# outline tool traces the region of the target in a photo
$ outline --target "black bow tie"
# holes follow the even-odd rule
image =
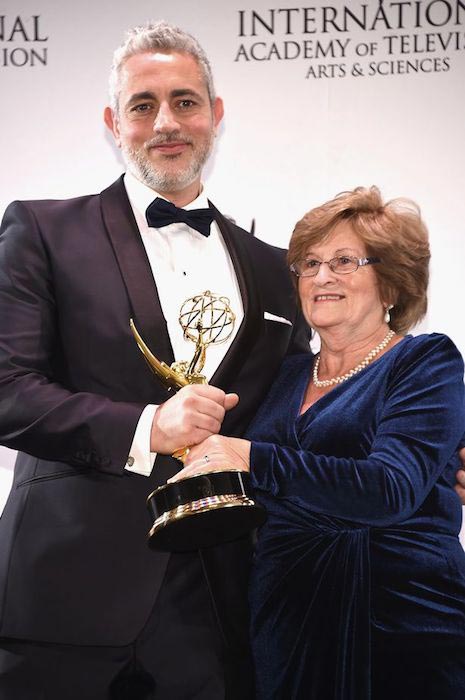
[[[210,226],[214,216],[211,210],[207,208],[187,210],[177,207],[168,201],[157,197],[149,206],[146,211],[146,217],[149,227],[159,228],[177,222],[183,222],[203,235],[207,237],[210,235]]]

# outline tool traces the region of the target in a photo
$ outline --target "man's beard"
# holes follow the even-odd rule
[[[176,168],[176,156],[167,157],[168,166],[164,171],[160,166],[156,167],[149,157],[149,150],[154,146],[175,141],[183,141],[192,145],[191,139],[176,133],[161,137],[156,137],[144,143],[141,147],[137,148],[122,143],[121,148],[123,158],[128,168],[134,176],[152,189],[161,193],[178,192],[191,184],[199,175],[212,149],[214,138],[214,133],[212,129],[209,140],[193,147],[190,161],[186,166]]]

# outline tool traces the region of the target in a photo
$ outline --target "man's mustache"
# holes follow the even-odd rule
[[[181,141],[187,144],[192,145],[191,139],[180,132],[173,132],[169,134],[164,134],[154,137],[148,141],[144,142],[144,148],[148,150],[151,148],[169,143],[177,142]]]

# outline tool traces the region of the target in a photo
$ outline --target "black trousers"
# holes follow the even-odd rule
[[[161,590],[147,624],[137,639],[130,645],[123,647],[80,646],[42,643],[7,639],[0,640],[0,700],[225,700],[225,689],[223,659],[223,645],[198,555],[188,553],[171,556]],[[127,595],[137,595],[137,588]]]

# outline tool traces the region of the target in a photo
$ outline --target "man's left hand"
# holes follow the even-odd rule
[[[457,482],[455,485],[455,489],[463,505],[465,505],[465,447],[459,451],[459,456],[462,463],[462,467],[457,471],[456,476]]]

